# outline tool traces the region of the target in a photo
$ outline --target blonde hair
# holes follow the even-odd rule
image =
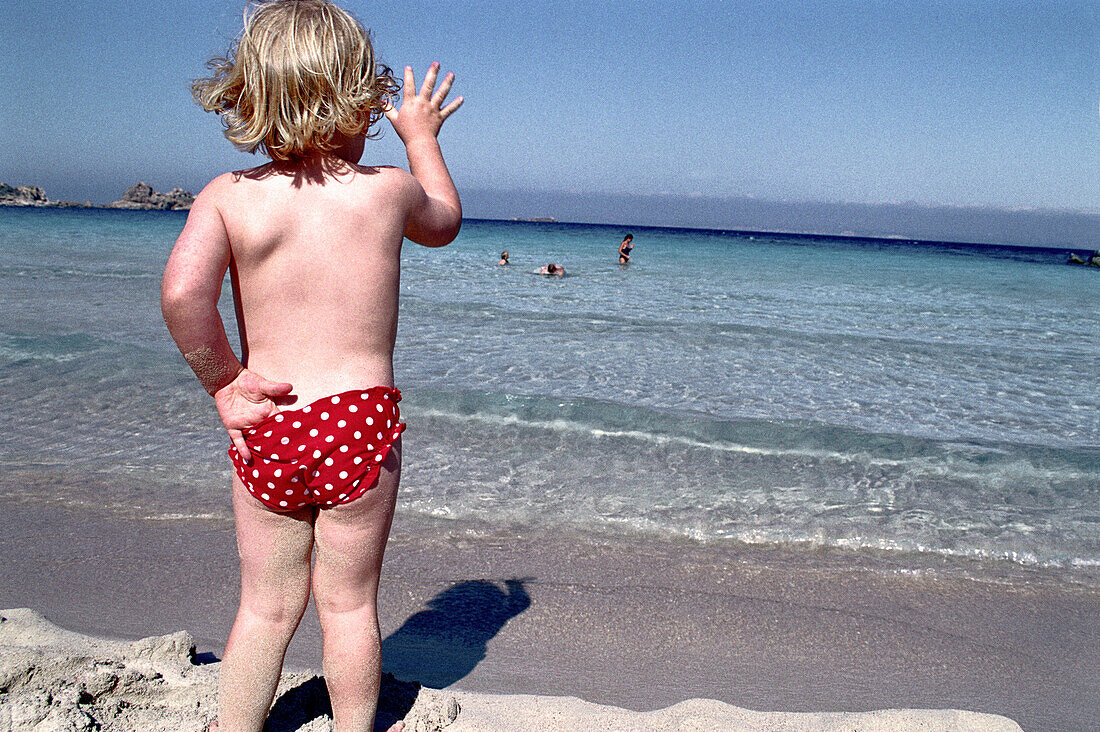
[[[251,3],[246,10],[244,31],[224,58],[213,58],[208,64],[213,76],[193,81],[191,93],[204,110],[219,114],[226,128],[224,134],[238,148],[252,153],[259,149],[274,160],[290,160],[335,150],[345,138],[367,133],[382,116],[384,108],[400,88],[388,67],[376,63],[368,32],[351,15],[327,0],[270,0]]]

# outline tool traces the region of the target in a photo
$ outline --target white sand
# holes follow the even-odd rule
[[[587,730],[599,732],[640,732],[654,730],[675,730],[679,732],[913,732],[1020,732],[1020,726],[1007,717],[954,710],[884,710],[860,713],[807,713],[755,712],[714,700],[691,699],[657,711],[639,712],[594,704],[570,697],[506,696],[472,695],[459,692],[456,696],[462,711],[446,732],[468,732],[488,730],[544,730],[548,732]]]
[[[101,729],[157,732],[202,730],[215,713],[216,664],[194,664],[195,647],[190,635],[183,632],[131,642],[105,640],[63,630],[30,609],[0,610],[0,730],[53,732]],[[890,710],[860,713],[801,714],[753,712],[712,700],[694,699],[652,712],[636,712],[566,697],[510,696],[432,690],[386,678],[379,713],[404,717],[408,732],[515,730],[601,730],[605,731],[650,730],[796,731],[801,732],[981,731],[1008,732],[1021,728],[1006,717],[953,710]],[[322,684],[312,673],[284,674],[269,726],[273,730],[331,730]]]

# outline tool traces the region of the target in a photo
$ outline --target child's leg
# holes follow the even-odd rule
[[[309,508],[289,514],[279,514],[269,511],[251,495],[235,475],[233,482],[233,501],[241,569],[241,597],[239,610],[225,649],[218,689],[220,732],[261,731],[279,680],[285,651],[307,605],[310,588],[310,557],[313,541],[313,510]]]
[[[400,475],[400,443],[398,439],[383,465],[377,484],[350,503],[319,511],[315,525],[316,556],[313,578],[313,590],[323,635],[323,666],[337,732],[369,732],[372,728],[378,697],[381,661],[381,646],[376,607],[378,583],[385,548],[392,520]]]

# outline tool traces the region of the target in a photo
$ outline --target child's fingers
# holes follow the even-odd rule
[[[445,76],[441,85],[432,98],[433,105],[442,106],[444,100],[448,94],[456,77],[453,73],[449,73]]]
[[[260,387],[263,394],[270,397],[279,396],[283,396],[290,393],[293,389],[291,383],[281,382],[275,382],[264,380]]]
[[[448,118],[452,114],[462,105],[464,98],[462,97],[458,97],[445,107],[441,109],[441,115],[444,120]]]
[[[251,455],[244,438],[241,430],[233,429],[228,431],[231,440],[242,459],[247,464],[251,463]]]
[[[438,74],[439,66],[439,62],[433,62],[430,66],[426,74],[425,79],[420,91],[420,96],[426,99],[430,98],[434,89]]]
[[[253,372],[248,372],[249,378],[241,380],[238,387],[241,395],[248,401],[255,403],[264,403],[273,397],[286,395],[292,391],[292,385],[288,383],[271,381]]]

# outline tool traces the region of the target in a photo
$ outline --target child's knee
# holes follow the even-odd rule
[[[242,598],[242,608],[259,621],[272,626],[294,628],[299,623],[308,603],[308,592],[303,596],[296,594],[291,595],[283,594]]]
[[[254,586],[242,592],[241,605],[255,616],[271,624],[295,624],[299,621],[307,606],[310,594],[310,581],[308,573],[291,581]]]
[[[337,583],[314,576],[313,598],[320,616],[350,613],[358,613],[365,612],[369,614],[376,614],[376,586],[368,583]]]

